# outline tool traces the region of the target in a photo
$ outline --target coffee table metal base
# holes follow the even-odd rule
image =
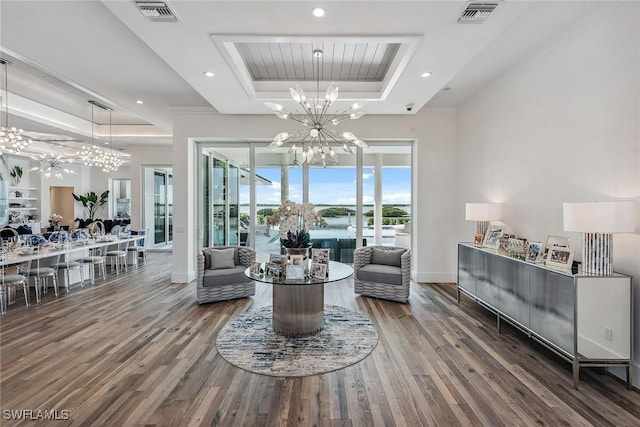
[[[273,328],[276,333],[287,336],[299,336],[315,334],[321,331],[324,326],[324,283],[295,285],[289,284],[280,285],[273,283]]]

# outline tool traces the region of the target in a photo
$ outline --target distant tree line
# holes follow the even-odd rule
[[[355,215],[356,211],[355,210],[343,207],[330,207],[332,208],[327,208],[317,211],[324,217],[338,217],[351,215]]]

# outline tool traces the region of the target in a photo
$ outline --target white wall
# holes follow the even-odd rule
[[[470,241],[474,228],[473,223],[464,221],[464,202],[503,202],[504,222],[519,236],[543,241],[548,234],[569,235],[580,260],[580,234],[563,232],[562,202],[599,201],[622,199],[640,201],[640,7],[639,3],[615,3],[604,14],[600,13],[568,30],[559,38],[510,70],[459,108],[458,123],[458,186],[456,206],[458,239]],[[616,271],[633,276],[636,307],[640,307],[640,234],[614,235],[614,267]],[[640,384],[640,310],[635,309],[635,385]]]
[[[153,186],[148,186],[144,187],[142,181],[142,165],[173,165],[172,151],[172,147],[168,145],[155,145],[151,146],[145,145],[143,146],[130,146],[129,151],[131,155],[130,162],[130,173],[132,193],[131,208],[131,219],[132,229],[140,229],[144,227],[151,230],[153,229],[153,222],[146,224],[142,217],[143,200],[153,200]],[[147,194],[142,194],[143,189],[147,190]]]
[[[366,116],[357,121],[351,121],[345,126],[363,139],[399,139],[416,141],[414,180],[415,203],[418,214],[414,227],[414,276],[421,281],[454,281],[456,266],[455,249],[455,219],[451,214],[455,206],[456,159],[455,140],[455,114],[453,110],[439,111],[424,110],[415,115],[407,116]],[[270,115],[243,116],[231,115],[221,115],[209,109],[185,109],[174,112],[173,144],[174,190],[174,249],[174,260],[172,282],[188,282],[195,278],[194,260],[197,217],[196,212],[194,140],[243,141],[270,141],[275,134],[287,129],[290,124]]]

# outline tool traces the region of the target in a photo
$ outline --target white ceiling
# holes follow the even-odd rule
[[[289,52],[319,47],[326,51],[323,65],[328,81],[330,70],[368,63],[366,73],[333,73],[333,78],[349,75],[336,84],[341,87],[339,100],[370,99],[363,111],[367,114],[414,114],[424,107],[454,107],[553,38],[563,34],[572,23],[582,21],[586,14],[612,4],[608,2],[540,1],[500,0],[493,14],[483,24],[460,24],[456,20],[469,2],[450,1],[211,1],[171,0],[167,2],[179,19],[177,23],[152,22],[140,13],[134,0],[34,1],[0,0],[0,56],[14,62],[9,68],[9,93],[10,123],[55,139],[57,135],[83,140],[108,138],[108,115],[96,111],[92,127],[90,98],[112,108],[112,138],[114,147],[126,149],[127,145],[171,143],[172,107],[211,106],[222,114],[270,114],[263,101],[289,99],[288,87],[303,80],[314,88],[305,69],[312,62]],[[277,53],[262,61],[264,73],[246,67],[267,49]],[[372,55],[373,50],[390,45],[398,47],[393,57]],[[315,5],[326,8],[325,18],[315,18],[310,12]],[[266,71],[269,62],[282,63],[274,77]],[[368,72],[379,66],[387,70],[385,74]],[[425,70],[433,73],[429,78],[420,77]],[[215,77],[205,77],[204,71],[213,71]],[[411,103],[415,106],[410,113],[404,107]],[[252,60],[246,54],[253,49]]]

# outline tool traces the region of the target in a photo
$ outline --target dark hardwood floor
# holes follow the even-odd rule
[[[379,332],[379,344],[368,358],[343,370],[306,378],[279,378],[255,375],[231,366],[216,353],[215,334],[229,319],[248,310],[270,304],[270,285],[258,284],[256,297],[202,305],[196,303],[194,285],[170,284],[171,254],[149,253],[149,264],[82,289],[78,286],[57,298],[50,291],[39,305],[25,308],[21,299],[1,318],[0,425],[23,425],[188,426],[193,425],[386,426],[537,426],[640,426],[640,393],[627,390],[625,384],[600,370],[581,370],[580,390],[574,390],[570,365],[508,326],[498,335],[493,316],[466,298],[458,305],[453,284],[414,284],[408,305],[355,296],[351,280],[326,285],[326,302],[361,312],[373,321]],[[62,420],[17,422],[10,411],[32,410],[31,417],[47,415],[41,411],[55,411]]]

